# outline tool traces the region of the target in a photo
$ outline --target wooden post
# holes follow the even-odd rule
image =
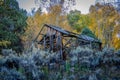
[[[46,36],[44,36],[44,46],[43,44],[44,47],[44,51],[46,48]]]
[[[52,40],[51,35],[52,37],[52,30],[51,32],[52,29],[50,27],[49,38],[49,47],[51,52],[52,48]]]
[[[57,41],[58,49],[58,53],[60,54],[60,58],[63,59],[62,50],[62,37],[60,36],[62,36],[60,32],[58,32],[58,34],[57,39],[58,37]]]
[[[33,42],[35,42],[39,36],[42,31],[44,27],[45,26],[43,26],[37,36],[34,40]]]
[[[57,35],[56,41],[56,45],[58,54],[60,54],[60,58],[63,59],[62,56],[62,44],[61,33],[59,32],[57,32],[56,37]]]
[[[60,32],[60,51],[61,59],[63,59],[63,55],[62,44],[62,34]]]
[[[58,42],[59,44],[58,39],[58,32],[56,32],[56,51],[58,51]]]
[[[55,36],[54,31],[56,31],[52,29],[51,33],[52,31],[51,40],[51,44],[52,42],[51,46],[52,52],[54,48],[54,34]]]

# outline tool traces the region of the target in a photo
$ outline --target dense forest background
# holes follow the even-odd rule
[[[36,12],[34,8],[32,10],[32,15],[27,15],[27,12],[24,10],[19,8],[19,5],[17,1],[15,0],[1,0],[0,3],[0,49],[8,48],[12,48],[14,50],[18,51],[18,52],[28,48],[35,37],[38,33],[44,23],[51,24],[55,25],[60,26],[65,29],[79,34],[83,33],[93,37],[98,37],[96,38],[100,39],[103,44],[102,46],[105,47],[112,47],[116,49],[119,49],[120,47],[120,35],[119,37],[120,29],[120,15],[114,7],[109,5],[104,5],[96,4],[91,6],[88,14],[81,14],[81,12],[77,10],[71,10],[71,7],[75,5],[75,0],[67,1],[62,0],[59,2],[47,2],[43,0],[39,1],[40,0],[35,0],[37,6],[38,4],[39,6],[39,8]],[[41,11],[44,7],[47,11],[47,13]]]
[[[75,10],[71,10],[72,7],[76,4],[75,0],[49,0],[49,2],[46,0],[35,0],[36,5],[39,5],[37,12],[34,7],[31,14],[27,14],[26,10],[20,8],[18,2],[15,0],[0,0],[0,80],[120,80],[120,14],[113,6],[108,4],[106,5],[101,5],[98,3],[94,5],[92,5],[89,9],[89,13],[87,14],[82,14],[81,11]],[[102,43],[102,50],[95,50],[88,47],[77,46],[76,48],[70,47],[66,52],[66,60],[62,60],[57,52],[44,51],[35,47],[34,44],[32,47],[32,44],[35,38],[38,34],[40,30],[45,23],[54,25],[59,26],[66,30],[74,32],[74,33],[86,35],[95,38],[99,39]],[[46,12],[43,12],[43,9],[46,9]],[[28,5],[30,4],[25,4]]]

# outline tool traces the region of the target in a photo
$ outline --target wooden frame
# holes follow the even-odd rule
[[[83,46],[80,44],[86,44],[90,43],[91,46],[91,43],[96,43],[100,44],[101,47],[101,42],[100,42],[97,40],[90,37],[84,36],[86,37],[85,39],[83,35],[81,36],[75,33],[71,32],[68,31],[56,26],[52,25],[44,24],[44,25],[41,29],[34,41],[43,46],[43,50],[47,50],[58,53],[59,55],[60,53],[60,58],[63,59],[64,59],[63,54],[64,56],[65,50],[67,47],[68,44],[69,46],[72,42],[73,37],[74,38],[76,42],[75,41],[75,46],[73,47],[81,46],[79,45]],[[46,29],[46,33],[42,33],[42,31],[45,27]],[[38,40],[38,37],[41,35],[43,35],[41,40]],[[63,41],[66,37],[67,39],[68,40],[64,40],[66,41],[63,45]]]

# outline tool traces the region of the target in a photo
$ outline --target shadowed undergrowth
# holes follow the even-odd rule
[[[120,78],[120,52],[119,50],[115,52],[113,48],[109,49],[106,48],[101,51],[95,51],[88,48],[84,48],[79,47],[75,48],[77,49],[71,50],[71,52],[67,54],[67,59],[68,60],[64,61],[60,59],[59,54],[55,53],[51,53],[46,51],[43,51],[35,49],[33,51],[24,53],[23,54],[18,56],[15,52],[11,51],[12,52],[4,52],[8,55],[3,55],[0,58],[0,79],[5,80],[119,80]]]

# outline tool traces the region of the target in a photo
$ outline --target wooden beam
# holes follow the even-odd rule
[[[36,38],[32,41],[35,42],[39,36],[44,27],[43,25],[42,27]]]
[[[46,35],[44,38],[44,44],[43,45],[45,51],[46,48]]]
[[[68,45],[73,38],[70,38],[67,42],[63,47],[64,48]]]
[[[52,51],[52,30],[51,32],[52,29],[50,27],[49,34],[49,40],[50,46],[49,44],[50,48],[50,51]]]

